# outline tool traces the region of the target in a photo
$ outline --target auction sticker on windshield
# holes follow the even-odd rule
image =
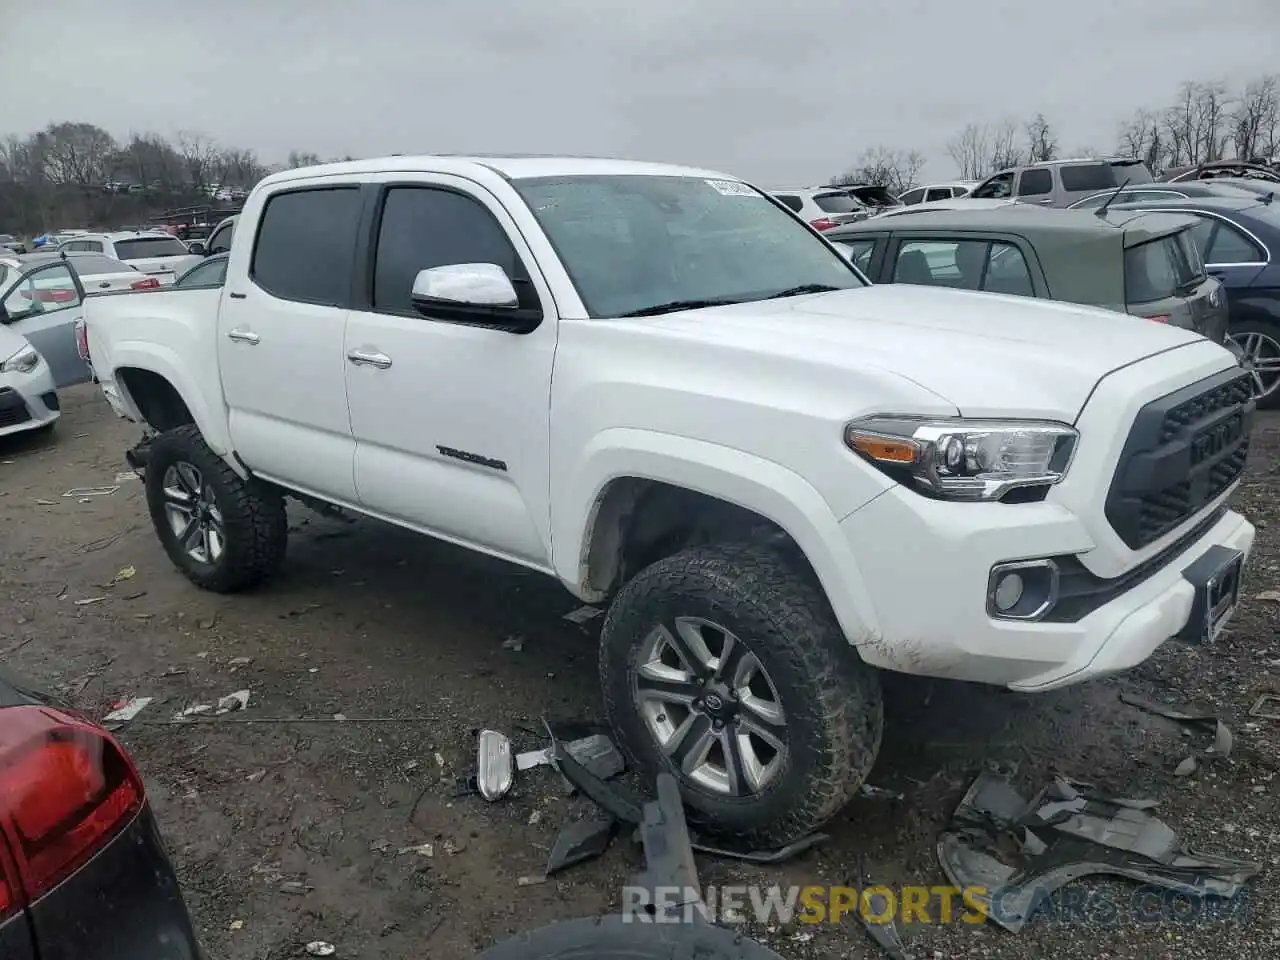
[[[746,184],[738,181],[708,179],[704,181],[722,195],[730,196],[762,197],[759,193]]]

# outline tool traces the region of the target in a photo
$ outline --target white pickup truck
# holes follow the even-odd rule
[[[144,457],[148,505],[161,542],[175,564],[201,588],[227,592],[260,584],[283,561],[287,495],[338,505],[545,572],[586,603],[609,603],[599,654],[604,701],[622,746],[643,772],[673,771],[700,824],[770,843],[794,839],[829,818],[856,790],[875,758],[882,730],[879,669],[1042,691],[1135,666],[1171,637],[1211,643],[1232,611],[1254,528],[1226,506],[1245,464],[1252,410],[1248,377],[1228,351],[1192,333],[1117,313],[1034,300],[897,285],[871,286],[838,251],[760,190],[720,173],[660,165],[587,159],[401,157],[292,170],[265,178],[246,201],[222,285],[101,297],[86,303],[87,351],[114,410],[157,431]]]

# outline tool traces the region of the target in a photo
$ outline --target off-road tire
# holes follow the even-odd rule
[[[654,563],[625,585],[613,601],[601,632],[600,669],[605,708],[626,757],[650,782],[660,772],[670,772],[680,785],[691,825],[710,832],[729,834],[760,847],[780,846],[808,835],[839,811],[857,790],[873,765],[882,735],[883,715],[879,678],[848,643],[819,587],[776,551],[752,545],[717,545],[692,548]],[[703,617],[733,632],[761,662],[776,688],[786,718],[789,746],[785,770],[759,793],[745,798],[718,794],[690,780],[663,752],[634,702],[634,680],[643,643],[657,625],[675,616]]]
[[[186,425],[157,435],[151,442],[145,474],[146,497],[153,524],[163,547],[173,563],[195,585],[215,593],[232,593],[261,585],[279,570],[285,556],[288,526],[283,496],[260,482],[241,478],[225,461],[210,450],[195,425]],[[223,552],[215,563],[203,563],[188,555],[179,543],[165,515],[164,478],[167,468],[181,461],[192,464],[212,488],[215,501],[222,516],[225,541]]]

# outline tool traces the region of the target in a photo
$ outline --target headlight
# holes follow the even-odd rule
[[[898,480],[911,485],[924,494],[950,500],[996,501],[1015,488],[1054,485],[1066,475],[1079,433],[1065,424],[1037,421],[986,421],[955,419],[920,419],[897,416],[872,416],[847,424],[844,440],[849,447]]]
[[[34,369],[40,363],[40,357],[34,348],[28,345],[24,347],[4,361],[0,363],[0,372],[6,372],[27,373]]]

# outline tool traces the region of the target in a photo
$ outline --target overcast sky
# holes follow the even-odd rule
[[[1063,149],[1114,149],[1117,124],[1140,105],[1167,105],[1182,80],[1223,79],[1236,86],[1261,73],[1279,71],[1280,0],[630,0],[489,0],[202,0],[197,3],[130,0],[0,0],[0,133],[28,133],[62,119],[96,123],[122,139],[132,131],[198,130],[228,145],[255,149],[268,162],[281,161],[291,149],[360,157],[399,152],[573,152],[689,163],[727,171],[766,185],[817,182],[850,166],[861,150],[876,143],[922,151],[933,179],[955,174],[944,145],[967,121],[1023,120],[1042,110],[1054,126]]]

